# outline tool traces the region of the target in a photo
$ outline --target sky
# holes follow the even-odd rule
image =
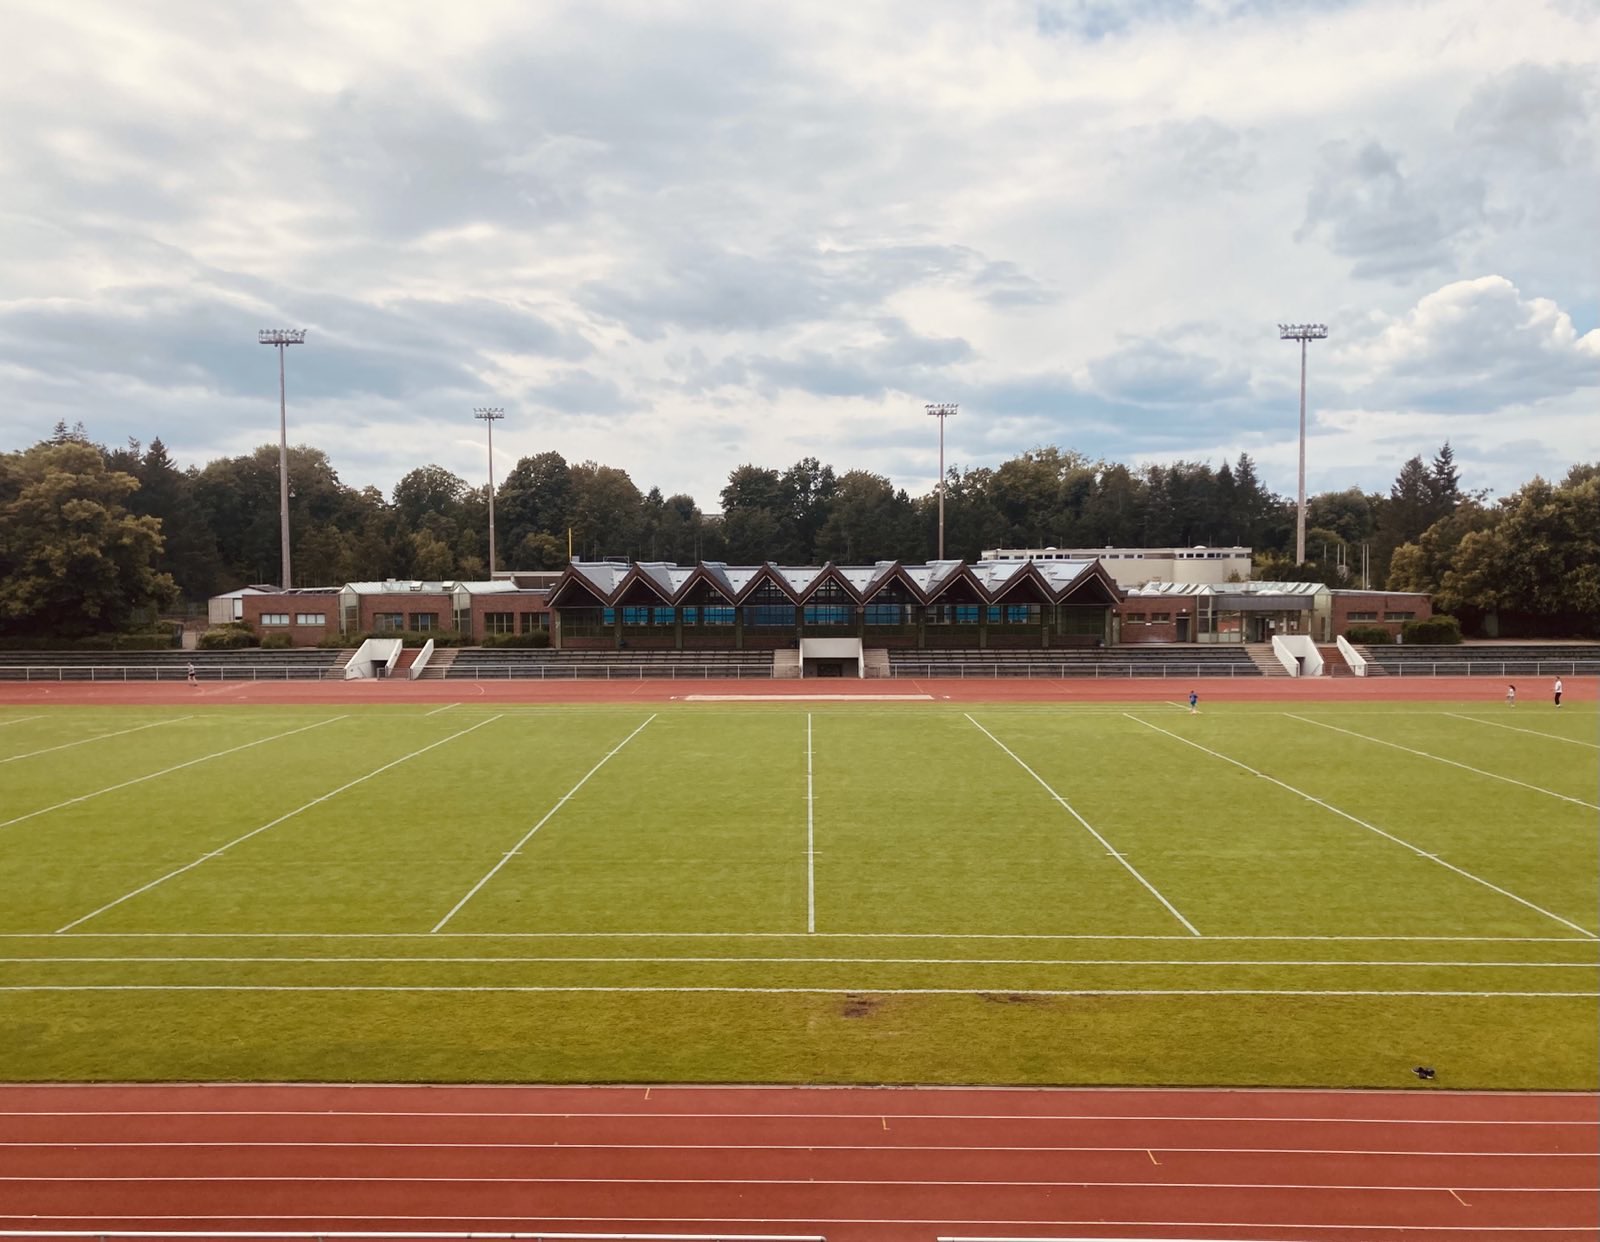
[[[936,484],[939,437],[924,402],[959,402],[946,426],[948,463],[980,467],[1046,443],[1129,464],[1253,456],[1268,487],[1294,494],[1300,349],[1278,337],[1279,322],[1326,322],[1330,337],[1309,347],[1308,489],[1387,488],[1404,459],[1451,441],[1466,486],[1501,494],[1600,455],[1600,0],[991,0],[808,4],[347,0],[250,5],[202,0],[5,0],[7,42],[29,51],[0,76],[0,450],[27,446],[64,419],[109,444],[160,437],[183,465],[277,440],[277,365],[258,328],[305,327],[308,342],[287,352],[290,441],[324,448],[347,484],[382,486],[431,461],[481,485],[488,461],[475,407],[496,405],[495,474],[544,449],[627,469],[640,488],[689,493],[711,511],[731,469],[746,462],[782,468],[804,457],[883,474],[918,495]]]

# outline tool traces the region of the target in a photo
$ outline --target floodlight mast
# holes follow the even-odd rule
[[[1307,341],[1327,338],[1328,330],[1324,324],[1287,324],[1279,323],[1280,339],[1300,341],[1301,347],[1300,397],[1299,416],[1299,446],[1296,545],[1296,565],[1303,564],[1306,556],[1306,500],[1305,481],[1306,459],[1306,385]]]
[[[505,417],[503,407],[477,407],[474,411],[474,417],[485,422],[488,435],[488,480],[489,544],[489,576],[492,581],[495,572],[496,558],[496,542],[495,527],[493,454],[492,433],[493,423]]]
[[[926,415],[939,419],[939,475],[938,498],[938,559],[942,561],[945,556],[945,495],[946,489],[944,439],[945,420],[958,414],[958,403],[926,403],[925,408]]]
[[[280,501],[281,585],[286,591],[292,588],[290,536],[288,503],[289,497],[286,419],[285,350],[288,346],[304,344],[306,336],[306,329],[274,329],[258,331],[258,343],[277,347],[280,371]]]

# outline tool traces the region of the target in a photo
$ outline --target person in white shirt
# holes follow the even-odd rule
[[[1562,701],[1563,686],[1562,679],[1558,676],[1555,680],[1553,689],[1554,699],[1554,704],[1558,708],[1562,705]]]

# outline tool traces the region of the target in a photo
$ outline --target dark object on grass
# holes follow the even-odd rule
[[[1413,1069],[1413,1073],[1420,1079],[1427,1080],[1431,1080],[1435,1078],[1436,1072],[1432,1067],[1422,1066],[1418,1066]]]

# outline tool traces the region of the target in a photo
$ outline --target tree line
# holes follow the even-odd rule
[[[1230,463],[1182,462],[1133,468],[1052,446],[1032,449],[994,467],[951,468],[945,481],[945,554],[971,560],[992,547],[1252,546],[1257,579],[1318,580],[1339,586],[1372,586],[1427,591],[1472,624],[1525,613],[1531,626],[1585,633],[1600,624],[1600,466],[1579,466],[1557,485],[1538,479],[1498,503],[1464,490],[1448,442],[1428,461],[1416,456],[1404,464],[1386,495],[1354,487],[1308,498],[1307,563],[1293,563],[1295,505],[1265,487],[1247,453]],[[0,457],[0,635],[111,630],[182,599],[193,603],[242,584],[275,582],[279,567],[278,450],[273,446],[178,469],[159,438],[109,449],[93,442],[82,427],[58,426],[48,440]],[[624,470],[547,451],[521,458],[495,489],[498,568],[553,569],[576,558],[807,564],[932,559],[937,550],[938,490],[915,496],[869,470],[836,470],[809,456],[784,469],[745,464],[731,471],[716,513],[704,512],[691,495],[642,491]],[[324,452],[300,445],[289,449],[290,514],[296,586],[389,578],[477,580],[488,572],[488,493],[439,465],[418,466],[389,493],[344,484]]]

